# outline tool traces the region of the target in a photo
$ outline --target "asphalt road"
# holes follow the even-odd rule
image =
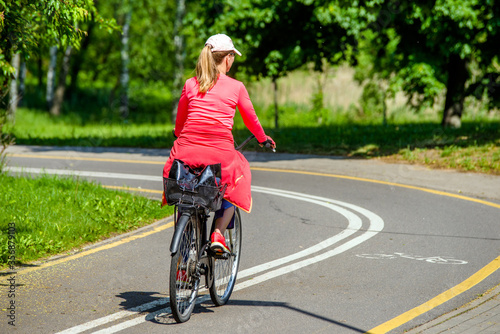
[[[168,278],[169,258],[168,247],[173,231],[169,219],[127,235],[92,247],[80,253],[16,272],[16,327],[9,326],[6,319],[0,322],[0,332],[37,333],[178,333],[253,333],[257,332],[316,333],[401,333],[462,305],[500,282],[500,275],[491,264],[499,256],[500,244],[499,212],[500,196],[463,196],[463,192],[445,192],[427,187],[406,186],[392,181],[371,181],[357,176],[335,175],[324,168],[322,173],[310,173],[315,160],[279,155],[272,168],[280,167],[284,170],[268,169],[256,162],[252,171],[254,206],[251,214],[243,214],[243,244],[238,283],[228,305],[216,308],[203,295],[190,321],[182,325],[174,324],[168,313]],[[160,199],[161,173],[167,151],[146,151],[82,152],[67,150],[21,147],[12,152],[9,167],[35,168],[33,174],[43,168],[50,173],[70,171],[112,186],[127,186],[151,191],[143,194]],[[373,173],[374,167],[361,162],[336,160],[328,163],[353,166],[350,171]],[[8,303],[5,283],[0,298],[2,308]]]

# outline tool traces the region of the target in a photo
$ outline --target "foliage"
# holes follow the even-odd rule
[[[365,116],[370,117],[383,115],[385,108],[385,93],[382,87],[377,82],[371,81],[364,86],[362,95],[360,99],[360,106],[362,111]]]
[[[173,60],[173,42],[171,38],[173,31],[173,22],[172,18],[175,12],[175,0],[151,0],[129,1],[125,7],[122,0],[111,0],[109,1],[99,1],[96,6],[103,16],[115,18],[118,24],[123,24],[125,11],[131,11],[130,46],[129,52],[131,61],[129,67],[131,81],[137,84],[145,85],[151,82],[161,82],[166,85],[172,80]],[[90,43],[81,64],[82,70],[85,74],[82,78],[85,84],[92,83],[98,80],[105,81],[112,85],[117,85],[121,64],[120,56],[121,48],[121,31],[115,31],[110,34],[102,30],[92,30],[90,37]]]
[[[360,44],[360,52],[364,54],[358,74],[358,79],[369,77],[376,77],[389,80],[390,86],[389,93],[393,95],[399,91],[404,91],[408,96],[408,101],[418,110],[433,106],[446,88],[448,92],[447,105],[456,102],[462,104],[465,97],[472,96],[480,99],[486,96],[490,109],[500,105],[500,90],[498,47],[500,40],[500,8],[493,0],[484,1],[472,0],[462,1],[442,0],[434,2],[422,1],[404,2],[387,0],[378,2],[373,11],[376,15],[366,22],[360,36],[364,39]],[[360,12],[364,10],[363,6],[357,7],[352,5],[350,10]],[[454,74],[465,70],[463,77],[456,80]]]
[[[348,34],[346,29],[338,24],[338,18],[327,11],[322,11],[320,6],[314,1],[286,1],[252,0],[236,1],[230,0],[214,1],[203,0],[200,7],[211,14],[200,19],[199,13],[193,13],[187,16],[193,31],[201,31],[203,39],[214,33],[226,33],[232,38],[243,53],[242,62],[233,65],[239,70],[256,77],[272,77],[277,78],[308,63],[314,63],[316,70],[321,70],[324,58],[337,63],[340,59],[347,59],[347,46],[355,43],[354,39]]]
[[[21,177],[11,177],[0,173],[0,201],[6,204],[0,213],[0,266],[5,265],[8,252],[7,245],[8,227],[9,223],[15,223],[16,258],[19,262],[24,263],[82,246],[88,243],[97,241],[110,236],[115,233],[122,233],[131,230],[172,214],[172,209],[168,207],[161,209],[160,203],[137,195],[105,189],[99,185],[78,179],[52,177],[46,176],[34,179]]]
[[[64,1],[52,0],[13,0],[0,3],[0,72],[3,78],[0,83],[4,85],[3,90],[8,79],[14,73],[14,69],[9,62],[12,52],[21,53],[27,58],[41,45],[50,45],[56,43],[63,45],[72,45],[78,49],[81,38],[85,35],[84,31],[78,28],[79,23],[89,19],[92,14],[97,23],[110,29],[116,28],[113,21],[104,19],[98,15],[92,0],[68,0]]]
[[[13,144],[14,143],[14,139],[10,133],[4,130],[4,128],[6,125],[7,121],[6,112],[5,110],[0,108],[0,174],[2,174],[3,168],[6,162],[5,151],[8,146]]]

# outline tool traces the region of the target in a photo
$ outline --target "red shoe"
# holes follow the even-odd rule
[[[230,253],[230,251],[226,244],[224,236],[222,235],[218,232],[213,232],[211,236],[211,243],[210,248],[213,252],[218,253]]]
[[[177,283],[180,283],[189,284],[189,278],[187,274],[186,270],[178,270],[176,279]]]

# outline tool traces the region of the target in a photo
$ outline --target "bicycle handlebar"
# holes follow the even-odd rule
[[[241,151],[242,148],[246,146],[249,142],[255,138],[255,135],[252,134],[246,139],[240,145],[236,147],[236,150]],[[273,152],[276,152],[274,148],[271,148],[271,144],[270,143],[266,143],[265,146],[267,148],[269,148],[273,150]]]
[[[241,149],[245,146],[252,140],[256,137],[252,134],[239,145],[236,148],[236,150],[241,151]]]

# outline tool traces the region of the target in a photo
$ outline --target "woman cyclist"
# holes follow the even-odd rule
[[[179,159],[193,168],[197,168],[212,164],[221,163],[222,173],[222,183],[227,185],[221,209],[215,213],[216,224],[215,229],[211,236],[211,250],[217,253],[230,252],[223,236],[224,232],[233,219],[236,206],[247,212],[251,211],[252,206],[251,189],[251,175],[249,163],[241,153],[235,150],[232,130],[235,111],[237,106],[247,128],[254,134],[260,145],[269,144],[274,149],[276,145],[272,138],[266,135],[258,119],[245,86],[241,82],[226,76],[234,61],[235,54],[242,55],[234,46],[232,41],[227,35],[217,34],[209,38],[201,52],[196,67],[196,76],[189,79],[185,82],[179,102],[174,132],[176,139],[164,168],[163,176],[167,178],[174,159]],[[162,203],[166,204],[165,197]]]

